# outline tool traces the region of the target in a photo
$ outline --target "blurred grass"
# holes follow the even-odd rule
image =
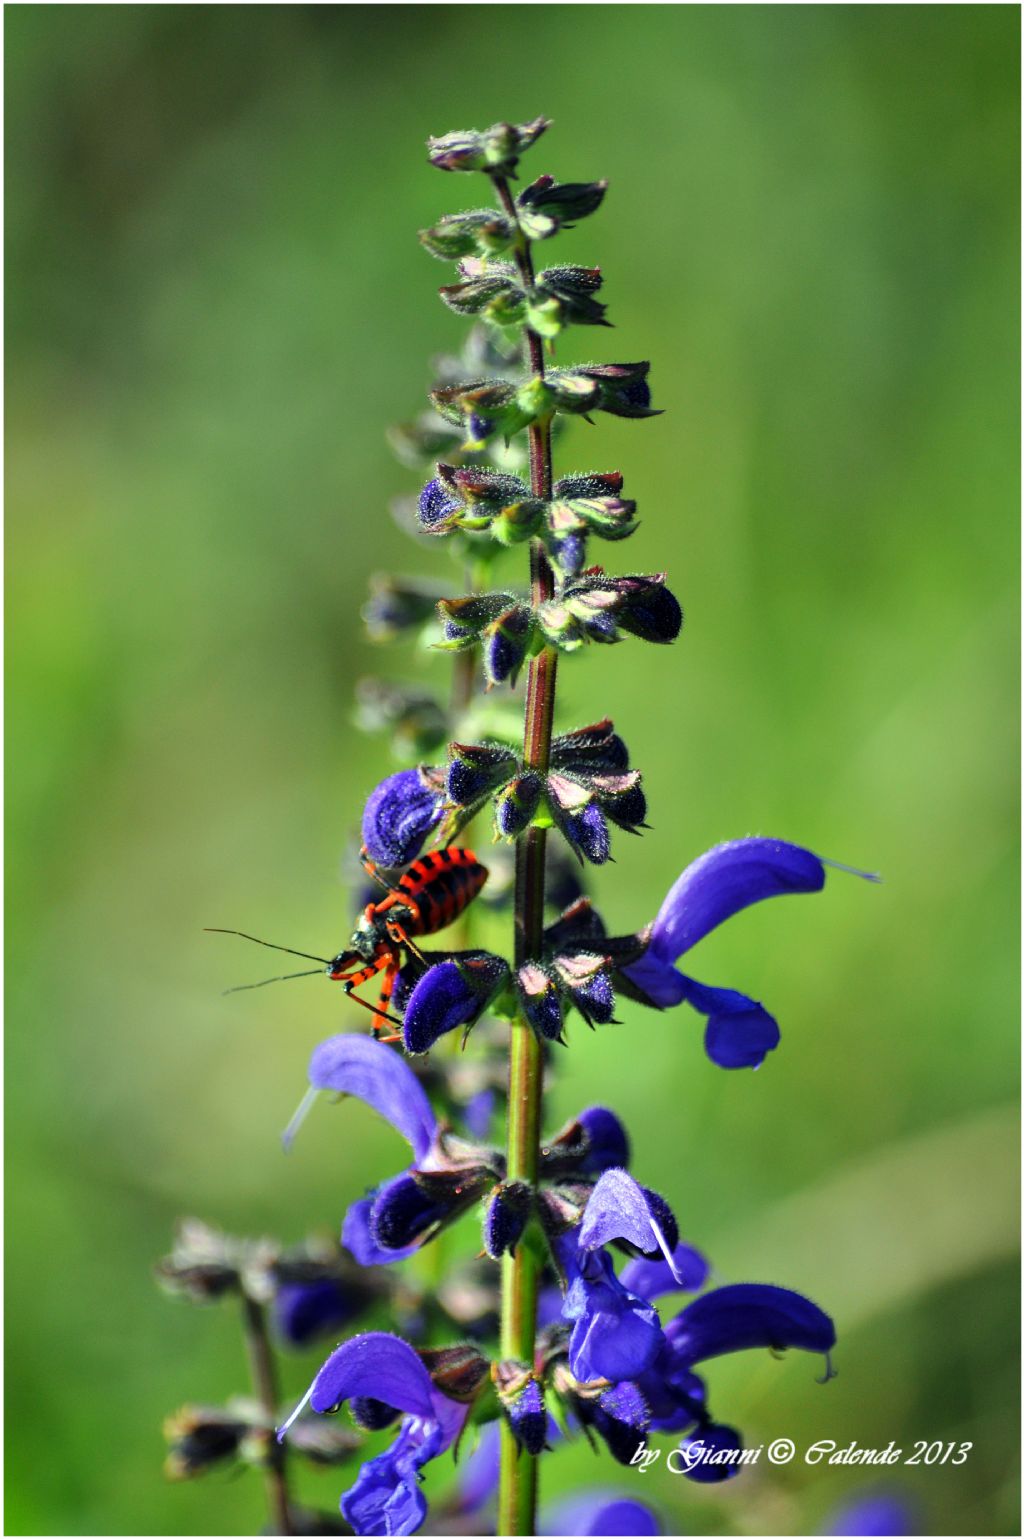
[[[464,327],[432,298],[442,274],[416,247],[415,228],[476,194],[424,166],[427,133],[547,111],[557,123],[528,169],[612,179],[605,210],[559,243],[558,257],[602,262],[615,337],[572,336],[562,356],[652,357],[659,420],[572,428],[565,464],[622,466],[644,522],[618,566],[669,570],[688,612],[684,637],[671,653],[627,645],[565,668],[559,718],[566,726],[612,710],[646,776],[655,829],[594,883],[614,925],[647,919],[680,866],[717,839],[767,831],[886,874],[877,891],[834,873],[823,897],[754,910],[703,943],[694,971],[762,996],[783,1022],[783,1046],[758,1075],[722,1075],[703,1059],[696,1019],[642,1015],[571,1046],[553,1111],[611,1099],[634,1131],[637,1163],[727,1274],[788,1282],[837,1310],[840,1378],[818,1390],[807,1362],[724,1361],[710,1374],[716,1409],[755,1436],[974,1440],[967,1466],[905,1472],[931,1533],[1016,1533],[1015,1210],[1009,1110],[1016,1093],[1017,14],[1007,7],[10,7],[7,11],[8,836],[8,1533],[256,1532],[258,1482],[163,1485],[159,1420],[182,1400],[220,1398],[241,1383],[241,1351],[228,1318],[178,1309],[155,1294],[148,1270],[182,1211],[256,1231],[330,1224],[394,1154],[394,1137],[357,1108],[314,1119],[292,1161],[281,1160],[275,1134],[296,1100],[309,1047],[348,1018],[317,984],[225,1002],[218,989],[250,976],[250,958],[200,928],[233,923],[319,950],[345,934],[350,906],[338,864],[363,796],[387,766],[348,722],[353,680],[382,664],[355,619],[372,569],[447,570],[443,553],[413,551],[383,509],[411,480],[389,460],[382,429],[416,407],[430,353],[457,345]],[[813,1533],[859,1472],[789,1466],[709,1491],[653,1475],[648,1488],[679,1532]],[[613,1475],[581,1446],[550,1460],[549,1488]],[[851,1250],[874,1285],[862,1310],[847,1281]],[[287,1391],[304,1388],[312,1359],[287,1365]],[[311,1482],[332,1507],[338,1478]]]

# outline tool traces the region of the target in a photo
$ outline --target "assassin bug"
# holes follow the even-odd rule
[[[346,947],[330,960],[264,941],[243,932],[217,929],[215,933],[235,934],[259,944],[323,963],[328,978],[341,982],[347,995],[372,1013],[375,1036],[385,1021],[400,1027],[402,1023],[388,1011],[401,962],[401,950],[403,946],[422,964],[426,960],[412,938],[433,934],[447,927],[462,913],[483,887],[489,874],[471,849],[455,847],[434,851],[413,861],[394,885],[388,881],[363,847],[359,856],[365,872],[384,889],[383,899],[366,904]],[[382,973],[380,996],[376,1007],[354,993],[355,989]],[[316,969],[239,987],[244,990],[287,978],[311,975]]]

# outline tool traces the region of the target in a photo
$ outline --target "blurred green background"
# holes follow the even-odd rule
[[[621,466],[644,523],[611,569],[668,569],[688,619],[672,651],[627,643],[565,666],[558,718],[567,727],[612,711],[646,777],[654,828],[593,881],[614,928],[647,920],[682,865],[717,840],[763,831],[885,873],[879,889],[833,874],[823,895],[755,908],[703,943],[692,970],[762,998],[780,1017],[784,1041],[759,1074],[720,1072],[703,1057],[699,1018],[623,1009],[623,1026],[573,1035],[552,1112],[610,1099],[634,1132],[636,1170],[661,1189],[725,1278],[781,1281],[810,1293],[837,1317],[839,1378],[822,1388],[807,1357],[723,1359],[709,1373],[716,1412],[756,1438],[973,1441],[965,1466],[895,1471],[928,1533],[1017,1533],[1016,996],[1017,11],[1014,7],[26,6],[7,8],[8,450],[8,1533],[255,1533],[263,1521],[258,1480],[163,1484],[160,1418],[186,1399],[217,1400],[245,1383],[230,1312],[197,1312],[159,1296],[149,1273],[180,1213],[259,1233],[327,1226],[399,1152],[395,1135],[356,1104],[314,1117],[290,1161],[277,1144],[317,1040],[364,1020],[316,981],[226,1000],[219,989],[264,974],[262,957],[201,927],[232,924],[318,951],[348,934],[351,901],[340,868],[365,792],[391,767],[384,744],[353,733],[350,692],[361,674],[405,668],[444,687],[446,660],[381,653],[364,640],[357,615],[372,570],[450,571],[443,549],[413,550],[385,509],[416,482],[389,457],[384,427],[417,409],[432,353],[459,346],[466,327],[433,297],[446,271],[420,251],[414,231],[480,192],[425,165],[428,133],[548,112],[556,123],[526,169],[612,181],[604,209],[556,245],[559,259],[601,262],[615,333],[570,334],[562,359],[651,357],[658,420],[575,425],[562,441],[560,469]],[[815,1533],[863,1474],[794,1464],[709,1490],[653,1473],[642,1487],[676,1533]],[[544,1463],[548,1494],[594,1479],[639,1493],[639,1479],[578,1446]],[[303,1487],[332,1510],[344,1479],[329,1471]],[[306,1386],[317,1352],[284,1365],[288,1395]]]

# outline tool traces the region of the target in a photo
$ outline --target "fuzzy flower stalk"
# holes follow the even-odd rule
[[[364,615],[372,639],[388,642],[415,635],[453,658],[454,683],[445,701],[421,687],[366,679],[359,687],[358,725],[389,735],[400,766],[369,791],[359,818],[364,889],[350,935],[343,945],[297,952],[364,1012],[313,1050],[306,1091],[284,1137],[289,1148],[318,1096],[362,1101],[393,1127],[395,1152],[370,1189],[333,1216],[342,1249],[300,1259],[240,1242],[226,1257],[231,1289],[271,1305],[279,1336],[295,1346],[344,1333],[268,1443],[274,1381],[265,1374],[257,1410],[236,1405],[176,1423],[176,1468],[192,1470],[205,1448],[260,1464],[277,1499],[276,1532],[297,1521],[284,1487],[285,1451],[359,1466],[339,1500],[343,1522],[358,1535],[412,1535],[426,1522],[434,1462],[458,1458],[460,1480],[430,1522],[532,1536],[560,1520],[538,1508],[542,1468],[566,1439],[582,1436],[614,1462],[629,1466],[651,1439],[667,1438],[687,1479],[708,1484],[740,1474],[743,1434],[711,1411],[703,1364],[729,1352],[800,1350],[821,1356],[827,1381],[836,1337],[832,1319],[804,1294],[769,1282],[709,1286],[710,1261],[681,1229],[670,1194],[649,1187],[621,1117],[602,1100],[551,1129],[544,1107],[545,1076],[567,1069],[582,1037],[613,1022],[623,1000],[674,1020],[701,1017],[708,1072],[759,1069],[782,1041],[778,1019],[754,996],[682,970],[707,934],[766,898],[821,892],[835,863],[786,840],[757,836],[726,840],[686,863],[660,903],[624,933],[612,934],[586,891],[587,875],[649,826],[643,779],[617,722],[556,723],[557,671],[594,646],[674,643],[684,617],[665,572],[609,571],[601,547],[626,542],[639,522],[620,470],[553,466],[553,452],[572,417],[654,418],[646,362],[562,363],[553,353],[571,327],[607,327],[600,268],[540,263],[546,242],[603,206],[606,182],[519,181],[519,164],[550,126],[542,118],[429,140],[429,162],[475,189],[480,205],[442,216],[419,236],[428,253],[457,266],[440,299],[475,324],[461,353],[437,361],[429,409],[391,434],[399,459],[424,471],[419,492],[396,512],[419,543],[453,555],[461,583],[377,575]],[[658,1532],[656,1514],[613,1492],[578,1502],[567,1533]],[[323,1417],[345,1410],[344,1437],[319,1434]],[[479,1225],[460,1263],[454,1251],[471,1215]],[[442,1252],[438,1267],[406,1266],[430,1245]],[[466,841],[492,835],[486,866]]]

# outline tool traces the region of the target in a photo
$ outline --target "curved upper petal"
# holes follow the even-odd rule
[[[369,1332],[355,1336],[337,1348],[325,1362],[314,1379],[310,1394],[310,1403],[314,1411],[326,1413],[353,1396],[369,1396],[401,1411],[436,1421],[433,1385],[426,1368],[413,1348],[401,1338],[386,1332]]]
[[[734,1351],[760,1347],[781,1350],[793,1347],[827,1354],[835,1344],[835,1328],[831,1318],[812,1301],[794,1291],[772,1285],[736,1284],[717,1288],[695,1299],[667,1324],[665,1330],[676,1364],[689,1366]]]
[[[431,1146],[436,1128],[436,1118],[422,1085],[404,1059],[390,1048],[368,1036],[360,1034],[339,1034],[318,1045],[310,1059],[309,1078],[312,1086],[358,1097],[388,1120],[411,1144],[416,1162],[423,1160]]]
[[[671,1252],[666,1241],[666,1225],[674,1227],[674,1219],[663,1200],[643,1187],[625,1170],[616,1168],[604,1171],[590,1194],[578,1236],[578,1245],[585,1250],[594,1250],[614,1240],[625,1240],[643,1252],[663,1252],[669,1265]],[[671,1235],[671,1245],[676,1243],[677,1235]]]
[[[774,895],[818,891],[824,886],[825,872],[822,861],[810,851],[784,841],[759,836],[722,843],[704,854],[684,870],[665,898],[653,926],[650,951],[663,961],[675,961],[718,925],[747,906]]]
[[[672,1252],[673,1270],[664,1259],[654,1260],[636,1258],[629,1261],[621,1272],[621,1281],[631,1291],[649,1300],[673,1291],[696,1291],[704,1286],[710,1271],[709,1261],[695,1248],[680,1241]]]

